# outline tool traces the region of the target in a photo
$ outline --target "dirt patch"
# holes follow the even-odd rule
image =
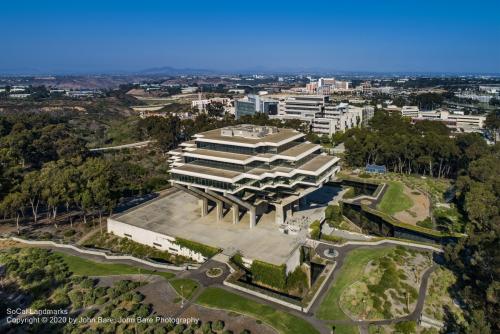
[[[22,243],[17,242],[12,240],[0,240],[0,249],[5,249],[18,248],[22,248],[29,247],[29,245]]]
[[[423,193],[417,190],[413,190],[405,185],[403,191],[403,193],[411,199],[413,203],[412,207],[404,211],[398,212],[394,215],[395,218],[405,223],[416,225],[416,223],[430,217],[430,199]]]
[[[205,308],[197,305],[190,305],[182,314],[181,316],[186,318],[191,317],[200,318],[202,322],[220,320],[224,321],[226,325],[225,329],[231,330],[234,333],[241,333],[242,330],[247,329],[252,333],[267,334],[274,334],[278,332],[263,323],[259,323],[254,319],[250,317],[231,312],[217,310]]]

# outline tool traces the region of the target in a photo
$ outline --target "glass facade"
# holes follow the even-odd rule
[[[248,115],[254,115],[256,112],[255,102],[249,101],[243,101],[237,100],[235,103],[235,113],[236,119],[240,118],[241,116]]]

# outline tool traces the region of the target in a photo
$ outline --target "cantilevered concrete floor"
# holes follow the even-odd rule
[[[245,214],[236,225],[232,224],[232,217],[231,212],[225,212],[224,221],[217,223],[214,209],[205,217],[200,217],[200,209],[196,198],[182,191],[178,191],[163,198],[158,199],[114,217],[114,220],[174,237],[178,237],[198,242],[215,247],[221,248],[231,253],[238,250],[246,257],[260,260],[279,265],[285,263],[297,246],[304,242],[307,232],[305,228],[296,235],[286,235],[280,232],[275,222],[274,212],[265,215],[258,220],[256,228],[249,229],[249,217]]]

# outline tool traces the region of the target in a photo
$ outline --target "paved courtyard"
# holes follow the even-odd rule
[[[259,219],[255,228],[249,229],[249,218],[247,214],[243,216],[238,224],[232,224],[232,216],[230,211],[226,213],[222,222],[216,223],[215,210],[211,210],[207,216],[201,218],[198,203],[196,198],[182,191],[177,191],[167,196],[138,207],[113,218],[121,222],[170,236],[184,238],[215,247],[222,248],[226,253],[230,254],[238,250],[246,257],[260,260],[275,264],[283,264],[300,243],[301,245],[306,238],[307,230],[303,229],[296,235],[286,235],[280,232],[275,222],[274,212],[264,215]]]

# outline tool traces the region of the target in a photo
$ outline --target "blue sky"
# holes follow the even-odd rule
[[[29,1],[3,1],[0,8],[0,71],[35,69],[48,72],[90,72],[135,71],[153,67],[200,68],[233,71],[252,69],[279,70],[298,69],[320,69],[340,71],[391,71],[500,73],[500,1],[402,1],[333,1],[181,1],[153,1],[145,0],[125,1]]]

